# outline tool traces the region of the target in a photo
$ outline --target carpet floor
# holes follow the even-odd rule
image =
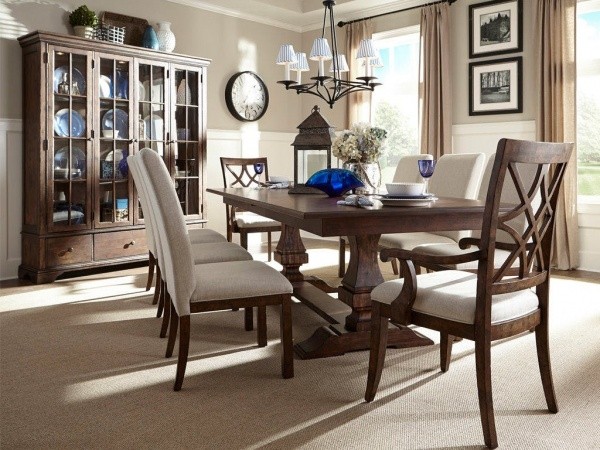
[[[411,349],[389,349],[376,401],[368,404],[363,401],[368,365],[368,351],[355,352],[332,358],[312,360],[295,359],[295,378],[284,381],[280,376],[279,310],[268,309],[268,347],[257,348],[254,333],[243,331],[243,311],[210,313],[192,316],[190,355],[182,392],[173,392],[176,358],[164,359],[166,340],[158,338],[160,323],[145,287],[145,268],[60,280],[50,285],[3,287],[0,293],[0,447],[4,449],[136,449],[140,448],[281,449],[301,448],[308,449],[463,449],[483,447],[477,396],[473,343],[466,340],[455,344],[449,372],[442,374],[439,369],[439,338],[436,333],[419,329],[435,341],[434,346]],[[600,283],[554,276],[551,283],[551,351],[559,414],[550,414],[546,409],[537,363],[534,336],[529,333],[494,343],[492,351],[493,392],[500,449],[600,449]],[[311,261],[304,273],[323,275],[330,283],[336,282],[337,249],[308,247]],[[293,306],[294,338],[297,342],[310,336],[324,321],[301,303]],[[344,306],[332,299],[330,313],[344,312]],[[382,266],[386,277],[392,277],[389,267]]]

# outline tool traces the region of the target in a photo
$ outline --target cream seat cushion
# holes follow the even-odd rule
[[[473,325],[475,317],[477,274],[453,270],[442,271],[424,274],[417,277],[417,292],[415,301],[412,309],[414,311],[454,321]],[[538,308],[538,298],[532,290],[527,289],[513,293],[495,295],[492,300],[491,319],[492,324],[499,323],[531,313]],[[403,286],[403,278],[382,283],[371,292],[371,300],[386,304],[391,304],[393,300],[397,298]]]
[[[242,213],[236,213],[235,218],[237,224],[239,228],[249,228],[267,226],[271,226],[281,224],[276,221],[259,215],[254,213],[248,212],[244,212]]]
[[[477,250],[477,247],[473,247],[464,250],[458,247],[458,243],[439,243],[428,245],[420,245],[412,249],[415,252],[421,254],[437,256],[451,256],[469,253]],[[494,267],[498,268],[503,264],[510,254],[507,250],[496,249],[494,253]],[[459,270],[469,270],[478,268],[478,261],[476,260],[455,265],[454,269]],[[516,259],[512,266],[517,268],[519,264],[519,259]]]
[[[250,253],[237,244],[225,241],[226,242],[210,243],[196,243],[192,244],[192,255],[194,264],[201,264],[222,262],[231,261],[245,261],[252,260],[252,257]]]
[[[205,301],[252,297],[272,295],[291,294],[293,289],[291,283],[281,274],[262,262],[258,261],[237,261],[231,262],[204,264],[194,266],[196,282],[196,287],[190,298],[190,303]]]
[[[397,248],[407,250],[412,250],[417,246],[421,245],[425,242],[431,244],[457,244],[453,239],[449,237],[427,232],[411,232],[409,233],[400,233],[384,234],[380,236],[379,245],[385,247]]]

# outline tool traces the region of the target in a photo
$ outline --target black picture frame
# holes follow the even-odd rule
[[[522,113],[523,109],[522,76],[522,57],[517,57],[469,63],[469,116],[500,114]]]
[[[493,56],[510,53],[523,52],[523,27],[522,0],[494,0],[469,6],[469,58],[474,58],[486,56]]]

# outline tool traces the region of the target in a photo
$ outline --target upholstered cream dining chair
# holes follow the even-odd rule
[[[484,169],[485,157],[484,153],[466,153],[462,154],[446,154],[441,156],[436,164],[434,172],[429,182],[428,190],[437,196],[444,197],[475,199],[477,195]],[[461,238],[470,236],[471,230],[458,231],[418,232],[384,234],[380,237],[379,244],[380,248],[399,248],[407,250],[411,250],[420,245],[439,244],[443,243],[456,244]]]
[[[140,176],[145,179],[151,215],[156,229],[155,236],[161,257],[168,295],[167,300],[171,313],[166,356],[171,357],[179,328],[179,351],[174,391],[181,389],[188,359],[190,335],[190,314],[195,313],[256,306],[258,310],[258,346],[266,346],[266,305],[281,305],[282,377],[293,378],[293,352],[291,313],[291,300],[292,286],[286,278],[274,269],[260,261],[236,261],[193,265],[191,245],[187,235],[184,218],[164,163],[157,153],[149,149],[143,149],[132,157],[139,160]]]
[[[417,154],[419,155],[408,155],[401,157],[397,165],[392,181],[397,182],[417,183],[423,181],[418,168],[418,161],[425,159],[429,160],[434,159],[432,155]],[[341,236],[339,242],[339,262],[338,275],[340,278],[344,276],[346,267],[345,259],[346,253],[346,236]],[[398,275],[398,270],[394,260],[392,262],[394,269],[394,273]]]
[[[252,260],[251,254],[236,244],[227,242],[223,236],[210,229],[196,231],[208,231],[205,233],[188,233],[193,254],[194,264],[218,262]],[[150,211],[150,206],[147,201],[147,190],[145,178],[140,175],[137,160],[131,159],[128,163],[138,194],[143,211]],[[153,304],[158,303],[157,317],[161,316],[164,308],[166,291],[165,282],[161,274],[162,263],[158,263],[160,258],[156,257],[157,279]],[[145,221],[147,242],[151,254],[158,255],[155,233],[156,228],[153,222],[153,216],[148,214]],[[160,332],[160,337],[165,337],[169,320],[170,310],[166,309]],[[218,235],[223,239],[215,239]],[[191,242],[194,237],[196,242]]]
[[[414,324],[441,332],[440,365],[443,373],[449,369],[452,345],[455,336],[475,340],[475,362],[480,414],[485,444],[491,449],[498,446],[495,424],[491,383],[491,341],[510,337],[534,328],[543,390],[549,411],[556,413],[558,409],[552,378],[549,350],[548,327],[550,261],[557,200],[564,173],[573,148],[572,144],[544,143],[501,139],[498,145],[487,193],[479,248],[455,258],[455,262],[478,261],[477,274],[458,270],[448,270],[416,275],[414,264],[426,265],[435,262],[436,257],[399,249],[384,249],[380,255],[383,261],[390,257],[398,258],[402,267],[403,278],[382,283],[371,292],[372,305],[371,344],[368,378],[365,398],[368,403],[374,399],[381,376],[386,351],[388,320],[401,325]],[[502,204],[502,193],[506,187],[505,182],[511,182],[518,193],[518,202],[508,205]],[[535,167],[535,176],[525,180],[518,166],[529,165]],[[506,252],[506,258],[498,268],[494,260],[498,247]],[[514,219],[523,216],[527,227],[513,228]],[[511,242],[501,242],[496,239],[500,230],[510,237]],[[517,269],[512,267],[517,261]]]

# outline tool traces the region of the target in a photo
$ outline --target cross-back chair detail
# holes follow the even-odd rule
[[[413,324],[440,331],[440,365],[443,372],[449,369],[452,344],[456,337],[474,340],[480,413],[485,443],[490,448],[497,447],[497,441],[491,387],[491,341],[506,338],[531,330],[535,331],[537,354],[543,389],[549,411],[557,412],[558,408],[552,380],[548,336],[548,321],[550,261],[558,195],[573,145],[501,139],[498,145],[487,193],[480,237],[463,238],[460,242],[462,247],[475,246],[475,250],[453,256],[438,256],[391,248],[382,250],[381,259],[397,258],[401,265],[403,278],[382,283],[372,291],[371,353],[365,400],[373,400],[380,380],[386,349],[388,320],[401,325]],[[477,273],[450,269],[416,276],[415,264],[423,266],[465,263],[477,260]],[[517,194],[509,204],[502,200],[502,193],[512,184]],[[502,250],[504,261],[499,264],[496,260],[496,249]],[[518,168],[528,167],[526,176]]]

